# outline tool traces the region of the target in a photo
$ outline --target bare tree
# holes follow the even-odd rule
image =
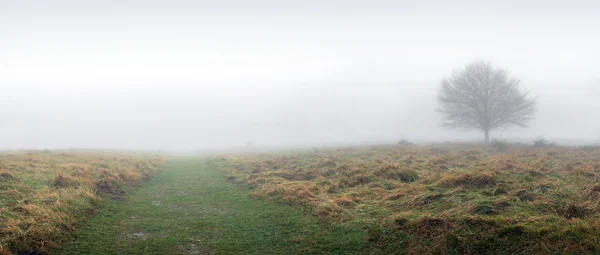
[[[528,93],[522,93],[519,88],[520,80],[515,77],[511,77],[506,70],[493,67],[489,62],[477,61],[466,66],[464,70],[454,72],[452,76],[442,80],[438,98],[441,107],[438,111],[442,113],[444,117],[443,125],[450,128],[474,128],[482,130],[485,134],[485,142],[488,143],[490,131],[512,125],[526,127],[526,123],[534,117],[536,99],[528,99]]]

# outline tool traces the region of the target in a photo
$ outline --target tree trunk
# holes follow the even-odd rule
[[[489,142],[489,130],[484,130],[485,134],[485,143],[488,144]]]

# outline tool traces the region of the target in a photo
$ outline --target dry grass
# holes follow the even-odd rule
[[[157,168],[165,159],[129,153],[113,153],[74,151],[57,152],[45,151],[26,151],[0,155],[0,254],[8,254],[30,252],[45,252],[58,246],[58,239],[66,233],[74,230],[76,225],[92,213],[104,198],[119,198],[123,191],[119,188],[125,185],[134,185],[155,174]]]
[[[238,183],[246,183],[253,187],[255,196],[312,208],[315,214],[328,221],[365,224],[371,233],[373,246],[386,251],[403,250],[410,254],[436,253],[449,254],[510,253],[557,254],[561,253],[580,254],[600,252],[600,218],[600,154],[598,150],[561,147],[538,148],[512,147],[500,152],[492,148],[478,146],[445,144],[434,148],[413,146],[378,146],[357,148],[321,149],[309,152],[225,155],[213,158],[212,163],[221,167]]]

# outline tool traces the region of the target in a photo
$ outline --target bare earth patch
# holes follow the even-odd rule
[[[209,255],[216,254],[216,252],[215,251],[211,249],[206,247],[202,247],[195,244],[191,244],[187,245],[183,245],[176,247],[179,254],[203,255]]]
[[[150,234],[143,232],[134,232],[136,233],[132,233],[128,235],[128,238],[136,238],[144,240],[148,239],[150,236]]]

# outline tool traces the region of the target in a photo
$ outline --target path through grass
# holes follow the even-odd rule
[[[365,241],[366,233],[357,228],[333,227],[321,224],[310,214],[293,207],[251,198],[247,189],[240,185],[227,183],[222,173],[207,166],[200,158],[180,158],[170,161],[157,177],[136,190],[132,190],[124,201],[111,201],[89,222],[75,233],[76,239],[70,244],[65,244],[57,254],[300,254],[340,254],[359,253]]]

